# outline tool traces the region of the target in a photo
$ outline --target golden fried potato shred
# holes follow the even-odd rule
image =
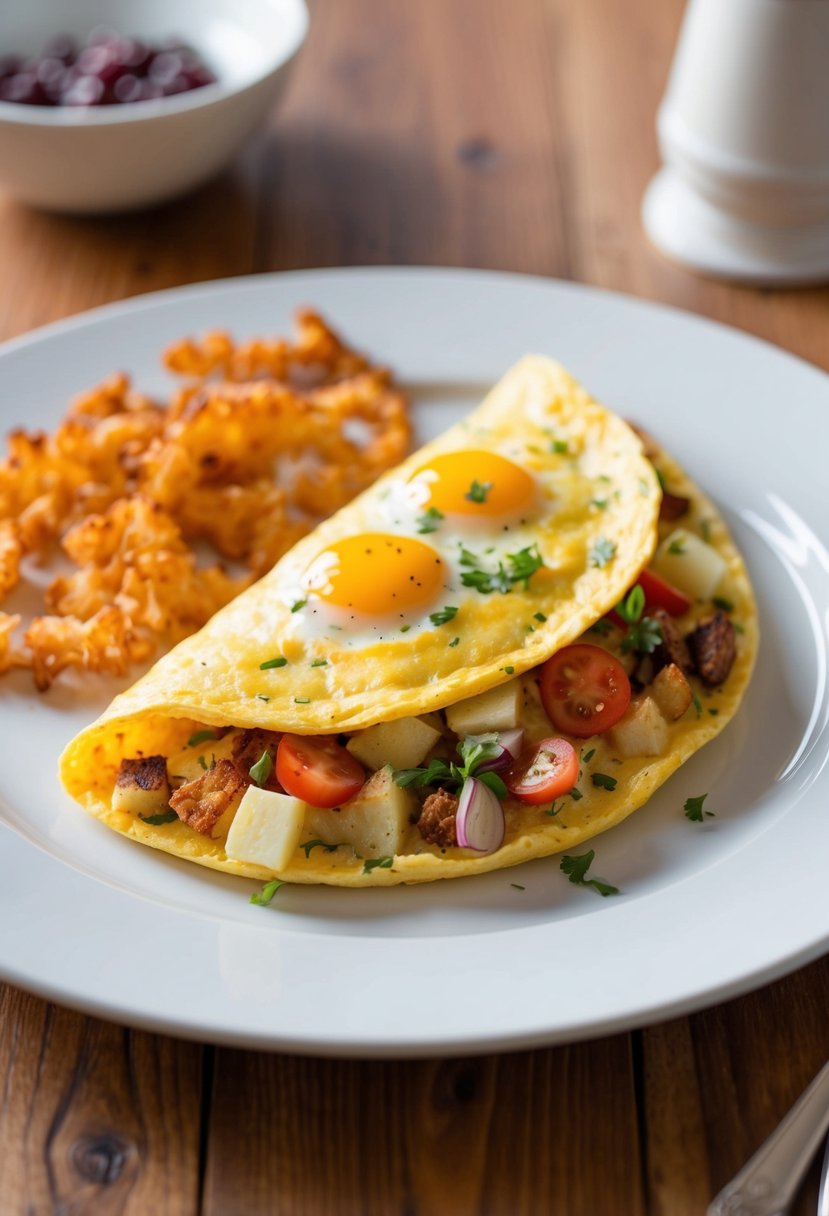
[[[8,436],[8,457],[0,463],[0,602],[16,588],[29,563],[55,572],[44,594],[44,613],[23,626],[22,643],[14,640],[21,614],[0,612],[0,673],[22,666],[31,668],[37,688],[44,689],[66,668],[120,675],[196,629],[255,578],[266,572],[299,538],[406,455],[410,431],[405,400],[386,371],[346,346],[315,312],[298,313],[296,339],[258,339],[238,345],[223,331],[177,343],[164,354],[165,367],[188,381],[164,404],[135,391],[127,375],[118,373],[74,400],[54,434],[16,430]],[[231,573],[219,562],[205,563],[205,547],[240,567]]]

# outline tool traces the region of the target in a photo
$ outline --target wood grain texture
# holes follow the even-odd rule
[[[0,1212],[3,1216],[192,1215],[363,1216],[696,1216],[767,1135],[827,1055],[829,966],[824,960],[752,995],[694,1016],[595,1043],[481,1059],[369,1064],[291,1058],[197,1046],[115,1027],[4,989],[0,998]],[[376,0],[315,0],[310,37],[272,124],[223,177],[187,198],[142,215],[82,220],[37,214],[0,199],[0,338],[123,296],[204,279],[309,266],[387,263],[480,266],[571,278],[673,304],[734,324],[828,367],[829,290],[754,291],[698,277],[664,260],[648,244],[638,223],[641,195],[658,162],[653,123],[683,8],[682,0],[461,0],[382,5]],[[814,1170],[794,1213],[814,1211],[817,1178]],[[16,422],[13,402],[1,402],[2,422]]]

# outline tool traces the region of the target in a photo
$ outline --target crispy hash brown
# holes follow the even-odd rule
[[[44,613],[23,626],[22,642],[12,636],[22,623],[19,614],[0,611],[0,673],[15,667],[30,667],[37,687],[44,690],[67,667],[122,676],[134,664],[201,627],[211,615],[267,570],[302,536],[405,456],[411,436],[405,401],[388,373],[345,345],[316,313],[299,312],[296,339],[258,339],[238,345],[223,331],[176,343],[163,356],[168,371],[188,379],[166,404],[134,390],[128,375],[118,374],[75,399],[54,433],[15,431],[8,436],[8,456],[0,465],[0,602],[19,584],[25,558],[45,567],[60,558],[60,567],[44,592]],[[220,562],[206,566],[194,547],[204,542],[242,568],[230,574]]]

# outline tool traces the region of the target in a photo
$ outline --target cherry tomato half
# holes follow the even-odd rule
[[[563,648],[542,665],[540,681],[540,695],[545,711],[557,729],[575,737],[584,738],[601,733],[615,724],[625,713],[631,698],[630,682],[622,665],[614,656],[600,647],[584,643],[578,643]]]
[[[283,790],[317,808],[332,808],[346,802],[360,790],[365,780],[364,770],[356,759],[332,737],[300,736],[288,734],[282,736],[278,747],[276,761],[276,776]]]
[[[579,760],[573,747],[567,740],[559,738],[548,738],[541,741],[531,755],[516,762],[506,775],[505,781],[510,792],[525,803],[537,805],[552,801],[571,790],[577,782],[579,773]]]
[[[646,569],[641,572],[637,581],[641,586],[645,596],[645,613],[656,608],[664,608],[671,616],[682,616],[691,606],[691,600],[682,592],[667,582],[650,570]]]

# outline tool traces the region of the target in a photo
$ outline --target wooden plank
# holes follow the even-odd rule
[[[302,1059],[225,1050],[217,1051],[203,1216],[242,1211],[248,1216],[377,1216],[411,1211],[421,1216],[545,1216],[552,1212],[596,1216],[610,1194],[623,1196],[626,1216],[644,1212],[639,1172],[639,1154],[632,1060],[626,1035],[589,1044],[488,1058],[417,1062],[355,1062]]]
[[[764,989],[692,1017],[643,1031],[645,1144],[649,1195],[653,1216],[684,1216],[699,1213],[763,1143],[829,1056],[829,1025],[824,1014],[829,1004],[829,960],[824,959]],[[795,1216],[815,1211],[818,1170],[817,1163],[794,1209]]]
[[[72,1216],[93,1211],[99,1216],[192,1216],[198,1204],[201,1093],[201,1047],[131,1030],[63,1010],[5,986],[0,992],[0,1076],[4,1079],[0,1107],[0,1192],[4,1214],[34,1216],[49,1213]]]

